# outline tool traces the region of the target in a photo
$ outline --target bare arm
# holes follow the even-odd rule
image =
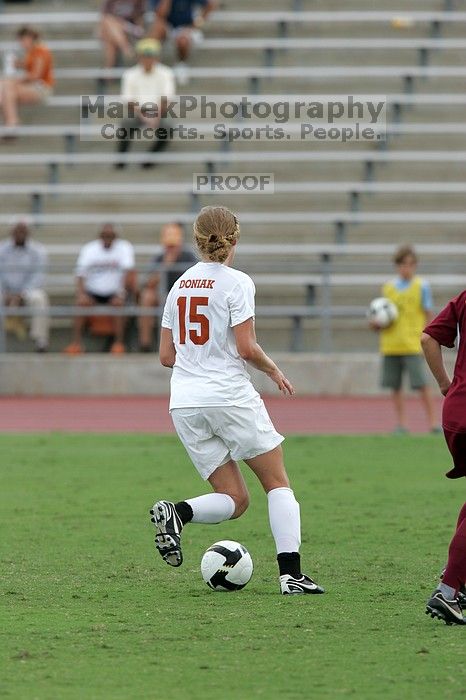
[[[162,327],[161,330],[160,338],[159,355],[160,361],[163,366],[172,368],[174,366],[176,358],[176,352],[173,340],[172,330]]]
[[[157,290],[159,286],[160,282],[160,274],[158,273],[152,273],[147,280],[147,281],[145,286],[150,289],[153,290]]]
[[[78,295],[81,295],[85,293],[84,282],[84,278],[80,276],[79,275],[76,279],[77,287],[77,291]]]
[[[137,273],[135,269],[131,269],[126,271],[124,281],[124,289],[130,294],[136,297],[138,292]]]
[[[24,77],[20,78],[20,82],[26,83],[38,81],[41,77],[45,64],[43,57],[38,57],[32,68],[30,72],[27,73]]]
[[[444,396],[447,394],[451,384],[451,380],[448,375],[444,364],[441,346],[434,338],[426,333],[422,333],[421,342],[425,358],[430,369],[439,386],[441,392]]]
[[[209,0],[203,8],[201,12],[194,22],[194,26],[199,28],[203,26],[208,17],[211,13],[213,11],[218,7],[218,0]]]
[[[165,20],[169,13],[171,8],[171,0],[160,0],[157,6],[156,11],[156,18],[159,19]]]
[[[85,289],[84,277],[78,275],[76,279],[77,289],[77,303],[81,305],[86,305],[91,303],[91,298]]]
[[[435,316],[434,312],[431,310],[426,310],[425,313],[426,321],[426,325],[430,323],[433,319]]]
[[[233,328],[238,351],[241,357],[252,366],[266,374],[276,383],[280,391],[285,395],[292,395],[295,393],[293,387],[270,357],[269,358],[258,343],[257,343],[253,319],[251,318]]]

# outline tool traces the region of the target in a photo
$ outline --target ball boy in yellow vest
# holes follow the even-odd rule
[[[386,329],[380,331],[380,349],[382,356],[382,388],[392,389],[397,421],[396,433],[407,433],[404,396],[402,385],[404,373],[409,375],[411,388],[420,392],[432,433],[437,432],[438,428],[433,402],[425,374],[420,341],[422,332],[427,323],[433,318],[433,304],[430,284],[416,274],[418,261],[415,250],[409,246],[403,246],[396,253],[393,259],[398,275],[382,287],[382,295],[392,301],[397,307],[399,315],[396,321]]]

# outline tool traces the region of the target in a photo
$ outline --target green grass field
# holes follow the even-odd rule
[[[441,437],[294,437],[286,441],[287,464],[301,507],[303,523],[303,558],[308,572],[327,588],[326,596],[285,598],[278,594],[274,547],[268,528],[266,500],[248,473],[252,499],[250,510],[239,520],[216,526],[189,526],[184,533],[185,564],[178,570],[169,569],[156,554],[147,510],[158,496],[176,499],[202,493],[204,488],[175,437],[66,435],[0,437],[1,598],[0,615],[0,696],[17,700],[119,699],[160,698],[170,699],[326,698],[389,699],[464,698],[466,679],[464,661],[465,629],[446,626],[424,615],[424,602],[434,585],[460,504],[466,499],[464,484],[442,478],[450,462]],[[238,539],[250,549],[256,570],[249,587],[238,593],[214,593],[200,578],[199,562],[205,548],[218,539]]]

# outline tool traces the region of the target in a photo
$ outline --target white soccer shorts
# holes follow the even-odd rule
[[[252,458],[271,451],[283,441],[284,437],[276,431],[262,399],[258,396],[247,404],[239,406],[227,406],[172,409],[171,416],[178,435],[201,477],[205,480],[220,466],[232,459],[236,461]]]

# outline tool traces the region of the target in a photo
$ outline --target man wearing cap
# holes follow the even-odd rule
[[[174,96],[176,92],[174,73],[171,68],[159,62],[158,58],[161,48],[160,42],[150,37],[139,41],[136,45],[136,50],[138,57],[138,63],[133,67],[125,71],[122,78],[122,99],[128,106],[129,117],[124,119],[121,125],[124,136],[119,140],[118,151],[122,153],[128,151],[131,140],[144,129],[148,135],[151,142],[150,152],[156,152],[161,150],[168,144],[168,140],[162,137],[168,126],[168,122],[166,118],[167,104],[168,100]],[[117,164],[116,168],[122,168],[126,165],[122,162]],[[154,163],[146,162],[142,167],[150,167]]]
[[[152,260],[148,279],[140,294],[140,306],[145,309],[160,306],[168,292],[183,273],[198,261],[193,252],[188,248],[184,246],[184,233],[183,226],[177,222],[163,226],[161,233],[161,243],[164,250]],[[150,352],[152,348],[154,323],[154,316],[140,316],[139,321],[139,342],[141,352]]]
[[[11,307],[30,306],[36,313],[32,315],[30,334],[35,343],[36,352],[44,352],[48,349],[49,335],[49,319],[47,313],[49,305],[48,297],[43,288],[44,284],[44,275],[47,262],[47,257],[45,249],[42,245],[30,239],[30,232],[29,223],[23,219],[19,219],[12,224],[10,238],[0,244],[0,298],[4,306]],[[24,332],[24,327],[20,319],[11,316],[6,324],[20,339]]]

